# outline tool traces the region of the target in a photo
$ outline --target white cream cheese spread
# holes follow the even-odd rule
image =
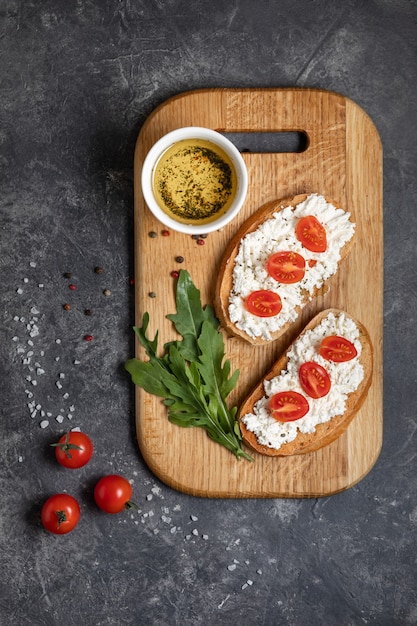
[[[254,412],[241,417],[246,428],[255,434],[260,444],[278,450],[282,445],[294,440],[299,432],[306,433],[314,433],[317,425],[344,413],[348,396],[358,388],[364,377],[364,368],[360,362],[361,346],[358,327],[353,320],[342,313],[336,316],[331,312],[316,328],[304,332],[289,349],[287,368],[274,378],[264,382],[265,395],[254,405]],[[322,398],[314,399],[308,397],[309,411],[304,417],[292,422],[281,422],[273,418],[269,410],[269,399],[276,393],[291,390],[305,395],[299,382],[298,371],[301,364],[312,360],[324,367],[330,376],[331,386],[329,393]],[[352,342],[357,351],[357,356],[349,361],[337,363],[329,361],[320,356],[319,349],[323,338],[332,335],[342,336]]]
[[[307,293],[310,300],[316,288],[320,288],[329,277],[336,273],[342,247],[354,236],[355,224],[350,221],[350,214],[326,201],[323,196],[312,194],[295,207],[287,207],[275,213],[254,231],[248,234],[241,240],[233,271],[233,287],[230,294],[228,311],[231,322],[251,337],[270,340],[273,333],[298,317],[297,308],[301,306]],[[266,267],[269,256],[280,251],[292,251],[301,254],[306,262],[305,274],[300,282],[292,284],[281,284],[268,274]],[[295,233],[296,226],[301,217],[315,216],[325,228],[327,239],[327,248],[325,252],[312,252],[303,247]],[[279,294],[282,304],[282,310],[274,317],[259,317],[249,312],[245,307],[245,300],[249,294],[258,290],[268,290]]]

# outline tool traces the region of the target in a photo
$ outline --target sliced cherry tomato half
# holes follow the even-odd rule
[[[279,282],[285,284],[291,284],[299,282],[304,277],[305,271],[305,259],[298,253],[291,251],[280,251],[275,253],[268,259],[267,266],[267,270],[270,276]]]
[[[280,296],[274,292],[266,290],[253,291],[246,299],[245,304],[247,310],[254,315],[261,317],[272,317],[278,314],[282,308],[282,304]]]
[[[309,410],[309,405],[307,399],[299,393],[294,391],[286,391],[284,392],[280,392],[272,396],[270,400],[270,408],[272,412],[272,416],[278,421],[287,422],[294,421],[299,419],[306,415]]]
[[[321,343],[319,352],[321,356],[327,360],[335,362],[345,362],[351,360],[357,356],[357,351],[354,345],[348,340],[341,336],[333,335],[324,338]]]
[[[304,392],[308,394],[312,398],[317,399],[325,396],[329,393],[331,386],[331,381],[328,372],[318,363],[311,361],[302,364],[299,369],[299,382]]]
[[[301,242],[304,247],[313,252],[325,252],[327,248],[327,240],[326,231],[324,227],[315,216],[306,216],[299,221],[296,227],[296,237]]]

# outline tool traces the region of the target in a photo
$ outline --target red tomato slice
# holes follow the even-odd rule
[[[272,317],[278,314],[282,308],[282,304],[280,296],[274,292],[265,290],[259,290],[251,293],[247,298],[245,302],[246,309],[253,314],[260,317]]]
[[[321,356],[327,360],[335,362],[345,362],[351,360],[357,356],[357,351],[354,345],[347,339],[341,336],[334,335],[323,338],[319,352]]]
[[[319,222],[315,216],[306,216],[299,221],[296,227],[296,237],[301,242],[304,247],[313,252],[325,252],[327,248],[327,240],[326,231],[323,225]]]
[[[292,284],[300,281],[304,277],[305,271],[305,259],[298,253],[291,251],[279,251],[270,257],[267,263],[267,270],[270,276],[279,282],[285,284]]]
[[[304,392],[308,394],[311,398],[317,399],[325,396],[329,393],[331,386],[331,381],[328,372],[320,364],[310,361],[312,362],[306,362],[301,365],[299,369],[299,378],[300,384]]]
[[[278,393],[271,397],[270,402],[270,408],[272,412],[272,416],[278,421],[287,422],[294,421],[299,419],[306,415],[309,410],[309,405],[307,399],[302,395],[294,391],[287,391]]]

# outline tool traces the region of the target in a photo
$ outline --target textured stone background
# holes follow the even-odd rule
[[[416,574],[417,488],[416,465],[416,311],[417,83],[417,5],[415,0],[256,0],[102,0],[2,0],[0,4],[1,148],[1,398],[0,623],[8,626],[219,625],[237,623],[247,626],[413,625],[417,623]],[[147,115],[169,96],[197,87],[303,86],[331,89],[351,98],[367,111],[379,130],[384,148],[385,287],[385,410],[384,447],[375,468],[357,486],[339,495],[318,500],[215,501],[189,497],[160,484],[143,463],[136,445],[132,389],[122,365],[133,354],[132,241],[133,211],[132,171],[134,143]],[[92,487],[99,475],[116,471],[131,478],[139,512],[112,517],[99,513],[92,501]],[[81,500],[83,517],[76,531],[65,537],[54,537],[41,529],[39,509],[48,495],[66,489]],[[97,445],[92,463],[75,475],[56,466],[49,445],[69,426],[87,429]],[[70,315],[61,309],[69,294],[64,272],[71,271],[77,286]],[[88,345],[81,338],[90,331],[96,339]],[[106,269],[103,275],[94,274],[96,264]],[[82,313],[89,307],[95,310],[90,318]]]

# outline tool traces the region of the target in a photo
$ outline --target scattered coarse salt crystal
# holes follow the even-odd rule
[[[17,294],[19,295],[23,294],[23,292],[22,288],[19,287],[16,291]]]
[[[248,583],[244,583],[241,587],[242,590],[244,590],[248,587]]]
[[[70,411],[73,412],[75,411],[75,406],[73,405],[72,404],[69,408]]]
[[[34,342],[33,341],[29,339],[27,342],[27,346],[28,344],[31,348],[32,347],[34,346]],[[33,355],[33,352],[32,353]]]
[[[162,514],[161,519],[163,522],[168,524],[171,523],[171,517],[163,515]]]
[[[79,365],[81,362],[78,360],[74,360],[73,363],[75,365]]]
[[[35,263],[37,262],[32,261],[29,263],[30,267],[35,268],[37,264]]]
[[[203,534],[202,537],[203,540],[208,540],[209,538],[210,537],[206,534]]]
[[[30,381],[33,386],[37,386],[37,381],[34,379]]]
[[[255,572],[259,575],[262,575],[262,571],[263,570],[259,569]]]
[[[36,374],[39,375],[45,374],[45,370],[39,367],[38,367],[36,371]]]
[[[34,306],[33,306],[30,311],[32,315],[39,315],[40,311]]]
[[[192,533],[194,536],[198,536],[199,533],[197,529],[195,527],[192,531]]]
[[[171,534],[175,534],[175,533],[177,529],[177,527],[176,526],[172,526],[170,529]]]
[[[72,420],[73,415],[72,413],[68,413],[67,415],[67,419]]]
[[[76,426],[78,427],[75,427],[71,428],[71,431],[74,432],[79,432],[81,431],[80,427]]]
[[[43,283],[39,283],[38,286],[38,287],[42,289],[43,287],[44,289],[44,284]]]
[[[60,390],[62,389],[62,384],[58,381],[55,382],[56,387]]]
[[[69,394],[67,391],[64,395],[63,393],[63,399],[67,399],[69,398]]]
[[[57,357],[56,355],[55,360],[57,363],[60,359],[60,357],[58,356]]]
[[[43,357],[45,353],[44,350],[41,350],[40,352],[40,356],[42,356]]]
[[[18,458],[18,462],[20,463],[23,462],[23,456],[19,456]]]
[[[60,414],[55,417],[57,418],[55,418],[58,423],[62,423],[64,421],[64,417]]]
[[[42,420],[40,423],[40,427],[43,429],[47,428],[49,425],[49,421],[47,420]]]
[[[151,501],[153,499],[153,495],[151,494],[147,494],[146,499],[147,501]]]
[[[28,283],[29,281],[29,280],[26,276],[23,280],[24,283]]]
[[[33,326],[33,328],[30,332],[30,337],[35,337],[40,335],[39,330],[37,326]]]
[[[60,379],[64,379],[65,378],[65,374],[61,372],[60,374],[59,372],[59,377]]]
[[[61,339],[57,338],[55,341],[55,343],[60,344],[61,343]]]
[[[228,568],[226,568],[230,571],[234,571],[236,568],[237,567],[235,563],[228,565]]]
[[[13,319],[15,322],[19,321],[19,316],[15,315],[13,318]]]
[[[198,521],[198,517],[194,515],[190,515],[190,519],[193,521]]]
[[[253,585],[253,581],[250,579],[248,579],[247,582],[248,585],[251,586]]]
[[[12,339],[12,341],[17,342],[18,341],[18,337],[16,336],[15,335]]]

